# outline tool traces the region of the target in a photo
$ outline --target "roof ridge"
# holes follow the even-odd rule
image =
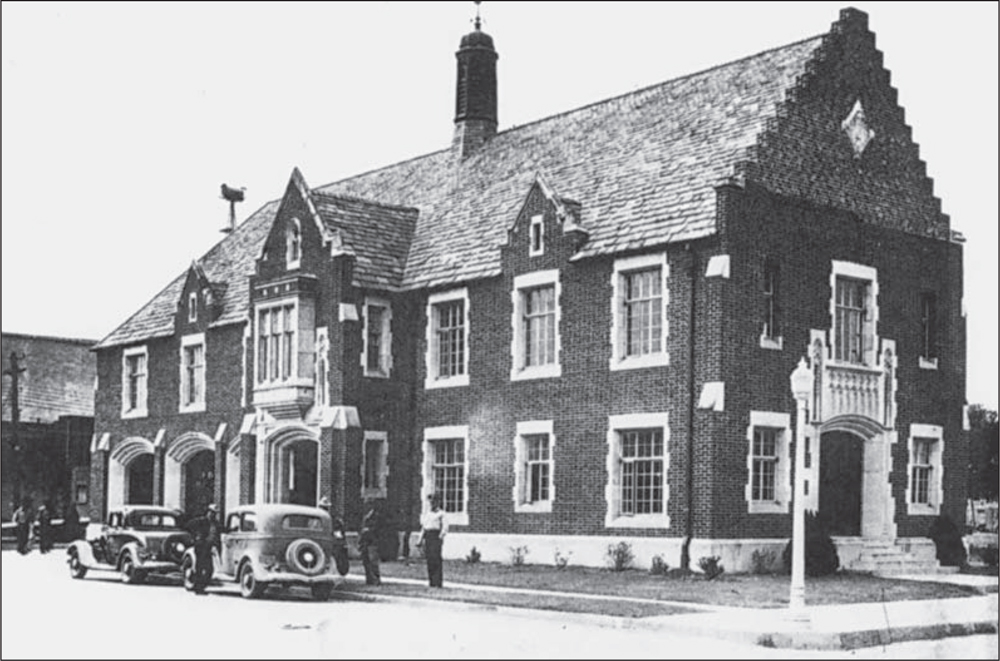
[[[84,345],[92,345],[97,343],[97,340],[75,337],[70,337],[50,335],[44,335],[28,333],[23,333],[7,331],[2,331],[2,336],[6,338],[11,337],[46,340],[53,340],[67,342]]]
[[[497,133],[495,137],[553,119],[606,104],[624,101],[627,97],[636,96],[654,89],[712,72],[772,53],[783,50],[792,48],[813,40],[826,38],[830,32],[825,32],[779,46],[767,49],[697,71],[659,82],[634,90],[587,104],[579,107],[513,126]]]
[[[376,206],[407,211],[413,211],[419,213],[419,207],[387,203],[358,196],[323,191],[319,189],[312,189],[312,193],[324,197],[359,202]],[[392,165],[385,167],[394,167]],[[326,184],[328,186],[335,184]]]

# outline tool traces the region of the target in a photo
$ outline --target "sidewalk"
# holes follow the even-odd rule
[[[661,604],[682,606],[688,611],[694,610],[699,612],[640,618],[629,618],[496,606],[477,606],[533,618],[563,619],[616,628],[639,628],[721,639],[770,647],[824,650],[848,650],[909,641],[968,635],[998,633],[998,614],[997,577],[942,574],[905,577],[911,580],[945,581],[994,591],[989,594],[964,598],[818,606],[808,606],[809,622],[804,624],[791,621],[786,609],[729,607],[681,602],[655,601]],[[470,607],[467,603],[436,600],[431,597],[408,597],[367,592],[362,594],[337,592],[337,598],[417,603],[432,600],[439,606]],[[528,594],[567,596],[566,592],[558,592],[445,582],[445,591],[449,588]],[[647,602],[654,600],[575,593],[568,596],[578,599]],[[383,577],[383,583],[425,584],[413,579]],[[348,578],[353,582],[364,579],[352,573]]]

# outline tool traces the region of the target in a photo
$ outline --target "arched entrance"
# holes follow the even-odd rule
[[[186,512],[196,515],[205,511],[207,505],[214,502],[215,476],[215,453],[211,450],[200,450],[184,464],[184,507]]]
[[[853,415],[840,415],[819,425],[820,442],[819,446],[818,513],[827,525],[830,535],[838,537],[895,538],[894,505],[889,478],[891,460],[890,449],[896,434],[868,417]]]
[[[819,516],[829,533],[834,536],[861,536],[863,459],[864,440],[856,435],[843,431],[834,431],[822,434],[820,446]]]
[[[291,503],[315,506],[318,498],[318,457],[319,441],[305,429],[295,427],[278,430],[266,443],[269,463],[268,476],[269,487],[267,490],[269,502]]]
[[[190,516],[198,516],[202,514],[209,503],[215,502],[215,443],[209,436],[191,431],[180,436],[171,443],[165,455],[164,468],[164,504],[169,507],[180,509]]]
[[[108,485],[107,500],[109,509],[126,504],[153,504],[153,457],[154,449],[151,442],[141,437],[129,437],[118,443],[110,453],[108,471]]]

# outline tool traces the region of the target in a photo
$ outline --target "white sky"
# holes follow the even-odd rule
[[[239,219],[281,194],[293,167],[298,166],[312,187],[448,146],[453,131],[455,54],[460,37],[471,29],[473,3],[28,3],[2,2],[2,324],[5,331],[101,339],[221,239],[229,208],[218,196],[221,182],[248,188]],[[602,3],[485,2],[481,13],[498,49],[499,118],[501,130],[827,31],[846,3]],[[968,240],[965,251],[969,402],[997,408],[997,22],[997,3],[856,2],[868,18],[945,211]]]

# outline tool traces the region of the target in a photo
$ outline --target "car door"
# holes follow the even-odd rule
[[[124,544],[124,513],[118,510],[114,510],[108,513],[107,523],[104,528],[103,540],[105,540],[105,544],[103,561],[109,564],[115,564],[118,556]]]
[[[220,545],[221,549],[219,570],[223,573],[229,575],[235,575],[236,564],[239,560],[235,551],[237,543],[241,536],[241,522],[243,514],[239,512],[228,514],[225,527],[221,535]]]

